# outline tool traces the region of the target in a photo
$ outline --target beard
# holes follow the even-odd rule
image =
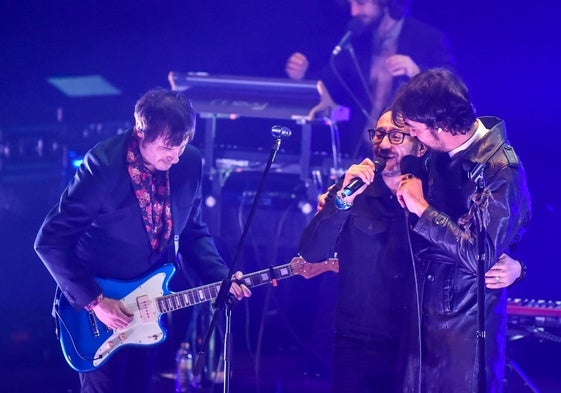
[[[382,9],[377,15],[369,16],[365,16],[363,15],[358,17],[362,20],[362,21],[365,27],[365,30],[369,30],[373,32],[376,32],[380,26],[381,23],[384,15],[384,11]]]
[[[381,174],[385,177],[389,177],[400,176],[401,174],[400,166],[398,162],[400,158],[396,153],[389,149],[373,148],[373,158],[380,158],[385,159],[386,165]]]

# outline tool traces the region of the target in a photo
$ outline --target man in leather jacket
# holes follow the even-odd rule
[[[374,157],[384,159],[386,164],[383,170],[375,174],[373,160],[367,159],[350,167],[343,178],[320,198],[319,212],[305,228],[300,241],[300,252],[308,261],[322,261],[336,253],[340,261],[335,314],[335,334],[332,370],[332,391],[339,393],[392,393],[400,391],[404,373],[404,357],[417,347],[418,329],[412,259],[405,212],[394,197],[401,179],[400,163],[405,156],[422,156],[427,150],[416,138],[410,136],[407,127],[398,127],[391,121],[391,112],[386,112],[378,120],[375,130],[370,130]],[[520,274],[520,263],[503,254],[490,271],[488,286],[493,289],[510,285]],[[343,200],[345,204],[336,203],[340,190],[357,177],[367,184]],[[498,284],[495,276],[501,277]]]
[[[519,240],[530,218],[531,205],[524,168],[507,139],[504,122],[496,117],[476,118],[467,88],[457,76],[445,69],[432,69],[417,75],[398,94],[393,104],[393,121],[397,124],[408,125],[411,133],[433,150],[428,167],[429,171],[428,190],[424,190],[418,177],[404,175],[397,191],[398,200],[411,214],[419,217],[412,231],[426,240],[426,245],[418,249],[415,256],[421,296],[422,324],[422,341],[421,374],[422,392],[481,392],[482,382],[486,385],[486,392],[501,392],[505,363],[507,292],[503,289],[486,290],[485,295],[485,373],[481,373],[477,342],[478,325],[477,288],[478,262],[482,254],[479,250],[477,238],[481,229],[485,230],[483,259],[486,271],[501,253],[510,251]],[[418,357],[410,363],[410,391],[415,391]]]

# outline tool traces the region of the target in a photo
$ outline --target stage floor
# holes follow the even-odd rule
[[[259,376],[256,375],[255,358],[247,353],[234,353],[233,370],[230,386],[231,393],[320,393],[329,392],[329,373],[321,363],[295,347],[293,351],[288,351],[283,353],[262,355]],[[59,355],[43,353],[38,349],[37,357],[26,360],[3,361],[0,382],[0,391],[4,393],[79,393],[78,378]],[[536,391],[525,385],[519,374],[510,369],[507,373],[505,393],[526,393],[530,392],[551,393],[561,393],[561,377],[556,369],[559,359],[560,343],[527,342],[517,348],[516,363],[527,375],[528,380],[534,384]],[[155,393],[174,393],[173,369],[163,370],[154,375]],[[205,387],[196,391],[200,393],[216,393],[224,391],[222,384],[211,384],[207,382]]]

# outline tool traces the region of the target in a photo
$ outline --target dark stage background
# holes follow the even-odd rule
[[[65,364],[53,334],[50,307],[54,284],[32,249],[33,238],[48,209],[55,203],[69,177],[69,150],[79,153],[100,139],[130,125],[135,100],[149,88],[168,85],[166,76],[170,70],[266,77],[284,77],[284,60],[297,49],[309,55],[313,67],[326,63],[331,50],[343,33],[348,17],[333,0],[294,0],[254,2],[216,1],[46,1],[4,0],[0,5],[0,146],[17,141],[19,156],[8,160],[0,151],[0,287],[2,291],[0,338],[0,392],[77,392],[75,376]],[[561,300],[561,258],[558,245],[561,205],[558,154],[561,138],[556,114],[561,113],[559,65],[561,61],[558,17],[561,6],[555,0],[481,1],[413,0],[412,15],[448,33],[462,74],[470,88],[479,115],[496,115],[506,119],[511,141],[524,162],[533,199],[533,221],[516,255],[529,265],[528,279],[512,288],[509,297]],[[233,383],[238,391],[287,392],[324,391],[329,368],[330,317],[335,276],[327,274],[305,282],[300,276],[280,283],[278,289],[256,288],[252,299],[234,309],[235,361]],[[247,272],[289,262],[296,252],[299,233],[310,217],[300,210],[307,202],[313,204],[317,189],[293,174],[273,174],[267,181],[264,195],[240,259],[240,267]],[[222,185],[222,205],[204,209],[226,260],[231,257],[259,180],[259,172],[239,173],[230,175]],[[555,337],[529,337],[511,343],[512,357],[544,393],[561,391],[555,367],[561,354],[559,340]],[[269,150],[271,125],[279,122],[296,130],[300,127],[288,121],[244,119],[218,122],[216,139],[224,138],[225,143]],[[47,82],[47,78],[99,74],[123,92],[117,96],[68,98]],[[162,347],[160,369],[166,373],[172,368],[174,347],[185,332],[189,310],[173,320],[170,341]],[[313,150],[325,150],[328,134],[322,128],[313,130]],[[527,392],[516,375],[512,376],[511,391]],[[298,144],[288,140],[282,154],[297,153]],[[36,149],[38,138],[50,142],[39,156]],[[199,122],[197,142],[201,143],[204,121]],[[161,391],[171,391],[170,382],[163,381]],[[208,195],[214,194],[210,179],[206,186]]]

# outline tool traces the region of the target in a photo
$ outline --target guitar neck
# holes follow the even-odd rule
[[[161,313],[174,311],[209,301],[215,299],[217,296],[222,282],[216,282],[214,283],[156,298],[156,302]],[[274,283],[274,280],[279,280],[291,277],[296,274],[292,266],[292,262],[287,264],[273,267],[248,274],[243,276],[242,281],[248,288],[252,288],[266,284]]]

